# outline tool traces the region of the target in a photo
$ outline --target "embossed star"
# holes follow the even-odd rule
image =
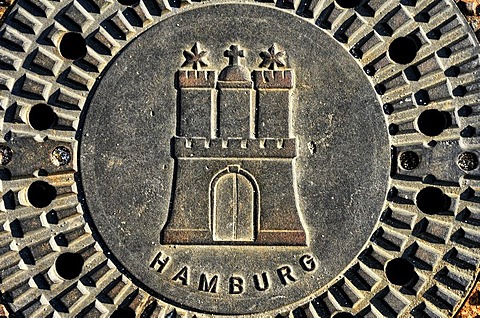
[[[263,61],[260,66],[275,70],[279,67],[285,67],[286,65],[285,59],[286,55],[284,51],[279,50],[276,44],[273,44],[268,50],[261,53],[260,56],[262,57]]]
[[[197,70],[201,68],[202,67],[208,66],[208,62],[206,61],[206,57],[209,53],[207,51],[201,50],[200,45],[197,41],[195,43],[191,50],[190,51],[184,50],[183,54],[186,60],[185,61],[182,66],[182,67],[189,66],[191,65],[193,69]]]

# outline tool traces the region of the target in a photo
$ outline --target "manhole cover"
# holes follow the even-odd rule
[[[3,142],[0,146],[2,204],[0,208],[0,289],[2,301],[17,317],[195,317],[246,316],[269,317],[451,317],[460,306],[474,282],[480,260],[480,180],[477,133],[479,48],[476,38],[452,0],[370,0],[186,1],[162,0],[121,1],[81,0],[76,1],[19,0],[0,30],[0,69]]]

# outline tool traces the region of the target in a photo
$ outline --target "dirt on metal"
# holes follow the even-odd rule
[[[12,5],[14,1],[12,0],[0,0],[0,21],[3,21],[3,17],[6,12],[7,12],[8,8]]]
[[[457,4],[462,12],[465,16],[470,24],[470,25],[474,30],[477,36],[477,38],[480,38],[480,0],[456,0]]]
[[[476,286],[475,286],[467,300],[458,313],[457,312],[456,318],[473,318],[480,317],[480,282],[477,280]]]
[[[0,305],[0,318],[7,318],[9,317],[9,313],[5,306],[4,305]]]

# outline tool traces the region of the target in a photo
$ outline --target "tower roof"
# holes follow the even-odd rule
[[[219,80],[224,81],[250,81],[251,78],[249,70],[245,67],[241,65],[229,65],[222,70],[219,76]]]
[[[251,80],[250,71],[249,73],[248,69],[240,64],[240,58],[245,57],[244,51],[240,49],[238,45],[232,45],[229,50],[225,51],[225,56],[229,58],[229,65],[222,70],[219,76],[220,81],[242,82]]]

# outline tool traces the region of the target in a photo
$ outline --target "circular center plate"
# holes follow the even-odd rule
[[[80,152],[80,166],[85,197],[93,222],[112,253],[131,274],[156,294],[200,311],[229,314],[264,312],[295,302],[311,294],[334,278],[358,253],[380,215],[386,193],[389,168],[389,149],[385,123],[375,93],[354,61],[342,47],[316,27],[294,16],[259,6],[228,4],[191,10],[170,18],[142,35],[128,46],[105,73],[88,106]]]

